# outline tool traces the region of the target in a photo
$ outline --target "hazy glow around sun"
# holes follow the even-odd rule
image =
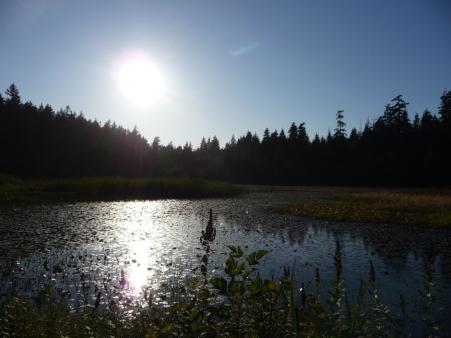
[[[165,98],[167,91],[167,83],[161,70],[144,52],[127,52],[120,57],[116,63],[114,72],[117,83],[122,93],[135,105],[139,107],[147,107]]]

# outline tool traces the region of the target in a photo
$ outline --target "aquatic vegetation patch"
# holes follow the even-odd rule
[[[332,198],[313,202],[284,204],[276,208],[277,211],[282,212],[321,219],[341,221],[372,222],[399,224],[409,224],[435,226],[451,226],[451,192],[447,191],[375,191],[373,192],[366,192],[335,194],[330,197]]]
[[[116,200],[139,199],[168,198],[196,198],[229,197],[238,195],[244,192],[243,189],[232,184],[224,182],[187,178],[134,178],[112,177],[99,177],[63,179],[22,180],[5,176],[0,178],[0,204],[17,203],[50,202],[90,200]]]

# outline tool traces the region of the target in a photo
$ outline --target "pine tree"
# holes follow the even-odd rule
[[[312,142],[312,144],[319,145],[321,142],[319,135],[316,133]]]
[[[202,151],[204,151],[208,149],[208,147],[207,143],[205,139],[205,137],[203,137],[200,144],[200,148],[198,148]]]
[[[439,113],[441,122],[444,123],[445,126],[450,127],[451,127],[451,91],[447,91],[445,90],[442,95],[440,99],[441,99],[441,105],[440,105],[438,113]]]
[[[417,130],[420,128],[420,118],[418,113],[415,113],[414,119],[413,122],[413,127],[416,131]]]
[[[430,111],[426,109],[423,113],[421,119],[421,128],[424,130],[432,129],[434,126],[436,122],[436,117],[434,117]]]
[[[279,139],[282,141],[286,141],[286,137],[283,127],[279,135]]]
[[[383,116],[382,117],[384,124],[393,130],[397,132],[403,132],[410,128],[410,124],[407,111],[407,106],[409,103],[405,101],[402,97],[402,95],[399,95],[391,100],[394,103],[387,105]]]
[[[14,105],[19,105],[21,101],[21,99],[18,88],[17,87],[13,82],[9,87],[5,92],[5,93],[8,97],[7,103],[8,102]]]
[[[269,142],[270,138],[270,133],[268,128],[267,127],[264,131],[262,141],[262,143],[266,143]]]
[[[306,145],[309,143],[309,139],[308,135],[306,131],[305,124],[304,122],[303,122],[299,124],[297,134],[298,140],[301,144]]]
[[[294,122],[293,122],[290,127],[288,131],[289,138],[290,142],[294,142],[297,139],[298,135],[298,131],[296,126]]]
[[[153,150],[159,150],[160,148],[160,139],[157,135],[157,137],[155,137],[153,141],[151,146]]]
[[[343,120],[344,116],[343,114],[344,110],[338,110],[336,114],[336,127],[334,131],[334,137],[337,139],[342,139],[346,137],[346,124]]]
[[[218,151],[220,150],[220,146],[219,141],[215,135],[212,140],[209,143],[209,150],[212,151]]]
[[[236,146],[236,140],[234,135],[232,135],[229,145],[232,147]]]
[[[191,153],[189,152],[192,152],[192,146],[191,142],[186,142],[183,148],[183,151]]]

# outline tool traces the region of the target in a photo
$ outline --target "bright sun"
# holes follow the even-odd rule
[[[117,64],[115,73],[118,84],[121,90],[130,101],[137,106],[142,107],[147,107],[166,97],[167,92],[166,81],[161,71],[151,59],[146,55],[142,53],[131,53],[123,56]]]

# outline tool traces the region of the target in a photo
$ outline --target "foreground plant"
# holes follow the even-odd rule
[[[147,305],[131,304],[127,307],[120,306],[112,299],[100,310],[98,301],[80,308],[72,308],[67,305],[64,293],[57,296],[51,289],[44,290],[37,302],[21,297],[13,296],[4,308],[0,320],[0,335],[4,337],[190,337],[388,337],[403,335],[403,316],[391,314],[388,308],[381,302],[374,284],[374,269],[371,263],[368,282],[362,281],[354,304],[350,304],[342,277],[341,249],[338,240],[334,257],[335,277],[328,294],[324,292],[318,268],[316,273],[314,294],[307,294],[303,283],[297,284],[293,269],[285,268],[280,280],[262,278],[256,267],[269,251],[261,250],[246,255],[239,246],[229,246],[229,256],[225,262],[223,274],[206,280],[204,275],[188,279],[179,285],[171,288],[167,306],[154,304],[146,292]],[[429,296],[427,304],[428,315],[432,304]]]

